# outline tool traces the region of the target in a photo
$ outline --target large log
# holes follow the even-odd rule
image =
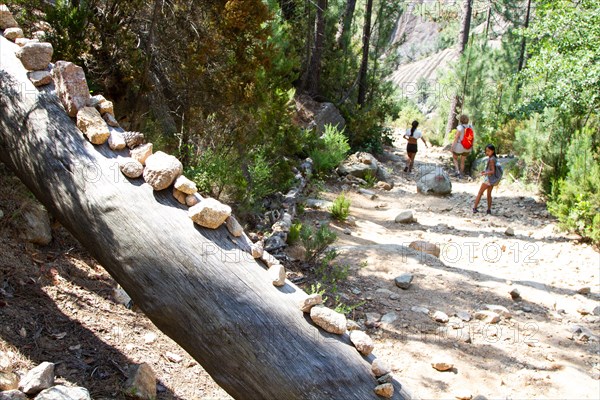
[[[376,399],[373,389],[377,384],[370,367],[374,356],[362,357],[350,343],[347,335],[332,335],[318,328],[300,311],[297,302],[306,294],[289,282],[281,289],[272,285],[265,268],[238,247],[226,229],[208,230],[193,224],[185,208],[173,198],[169,190],[155,192],[140,179],[130,180],[122,176],[116,164],[117,155],[105,145],[95,146],[86,141],[67,114],[51,88],[39,91],[27,79],[26,72],[15,56],[16,45],[0,38],[0,160],[10,167],[41,202],[103,266],[128,293],[155,325],[174,340],[203,366],[216,382],[236,399]],[[400,384],[394,380],[395,400],[409,397]]]

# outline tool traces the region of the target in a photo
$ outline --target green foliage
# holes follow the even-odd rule
[[[564,179],[557,179],[552,188],[551,200],[548,204],[551,212],[558,217],[562,227],[575,231],[599,244],[600,242],[600,137],[597,131],[595,137],[590,129],[576,134],[570,144],[567,155],[569,172]]]
[[[87,1],[80,1],[78,7],[72,6],[72,2],[68,0],[57,0],[54,6],[45,7],[47,21],[53,28],[48,34],[47,40],[53,44],[54,53],[53,55],[56,59],[73,61],[75,64],[83,65],[83,56],[89,51],[91,42],[86,37],[87,31],[90,24],[90,20],[93,16],[92,12]]]
[[[343,300],[342,302],[341,296],[337,295],[335,301],[336,305],[334,309],[335,311],[343,314],[347,316],[352,313],[356,308],[361,306],[365,304],[367,302],[363,301],[353,304],[346,304]]]
[[[341,265],[333,262],[338,255],[334,249],[326,252],[318,264],[315,268],[315,273],[318,280],[329,286],[329,291],[332,293],[336,293],[338,289],[338,284],[346,280],[349,272],[349,265]]]
[[[326,173],[338,166],[340,162],[344,160],[350,148],[348,144],[348,140],[343,131],[339,131],[337,128],[330,125],[326,125],[324,134],[316,143],[314,148],[309,151],[309,155],[313,161],[313,165],[316,173],[321,174]]]
[[[371,188],[377,183],[377,179],[376,175],[373,171],[369,170],[365,173],[364,177],[364,181],[367,183],[363,186],[365,186],[365,188]]]
[[[328,226],[322,224],[316,231],[309,226],[303,225],[300,231],[300,239],[305,249],[308,263],[312,262],[322,254],[328,246],[332,244],[336,240],[337,236],[334,232],[330,230]]]
[[[350,213],[350,200],[347,199],[344,193],[342,193],[338,196],[337,196],[332,205],[330,210],[333,218],[339,221],[346,221]]]
[[[325,287],[324,289],[321,283],[321,282],[312,283],[308,290],[306,290],[307,294],[311,295],[312,294],[320,294],[322,297],[325,293]],[[325,300],[325,298],[322,299]]]
[[[300,239],[300,235],[302,228],[302,224],[300,223],[295,223],[291,225],[291,226],[287,236],[287,242],[289,245],[293,245],[299,241]]]

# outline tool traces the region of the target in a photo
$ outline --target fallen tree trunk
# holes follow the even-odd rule
[[[26,72],[13,53],[17,47],[0,36],[0,160],[12,169],[40,201],[102,265],[128,293],[155,325],[174,340],[203,366],[216,382],[236,399],[377,399],[373,389],[378,384],[369,367],[374,357],[362,357],[350,343],[347,335],[332,335],[318,328],[299,310],[298,300],[306,295],[301,290],[288,282],[283,288],[274,288],[264,267],[236,246],[226,229],[208,230],[194,225],[183,206],[172,197],[170,190],[156,192],[140,179],[130,180],[121,175],[116,162],[117,154],[106,145],[94,146],[85,140],[66,113],[51,89],[39,91],[27,79]],[[395,400],[409,397],[399,383],[393,380]]]

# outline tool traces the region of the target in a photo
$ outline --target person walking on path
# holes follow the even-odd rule
[[[455,169],[455,174],[453,175],[459,178],[464,178],[465,159],[472,150],[472,142],[473,128],[469,123],[469,117],[463,113],[459,118],[460,125],[457,126],[455,137],[451,147]],[[468,145],[464,139],[468,132],[471,136],[470,142]]]
[[[416,120],[412,122],[411,128],[407,129],[404,138],[408,140],[407,147],[407,156],[408,158],[406,167],[404,168],[404,172],[411,172],[414,165],[414,161],[416,154],[418,150],[418,141],[419,137],[422,140],[426,147],[428,147],[427,143],[424,138],[421,131],[417,129],[419,123]]]
[[[487,191],[487,214],[491,214],[492,200],[492,188],[497,185],[501,178],[501,175],[498,170],[497,159],[495,147],[491,144],[488,144],[485,149],[485,153],[488,158],[485,170],[481,172],[481,175],[486,177],[481,185],[474,204],[473,213],[477,213],[479,203],[484,192]]]

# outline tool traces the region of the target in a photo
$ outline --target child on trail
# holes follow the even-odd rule
[[[496,152],[495,148],[492,144],[488,144],[485,149],[485,153],[488,159],[485,170],[481,172],[481,175],[485,176],[485,178],[476,197],[473,209],[473,213],[477,213],[478,209],[477,208],[483,194],[487,189],[487,214],[491,214],[492,198],[492,190],[495,185],[497,185],[501,178],[498,169]]]
[[[472,141],[469,148],[465,148],[463,142],[464,137],[468,128],[473,133],[473,127],[469,123],[469,117],[463,113],[459,118],[460,125],[457,126],[455,137],[451,147],[455,169],[455,176],[462,179],[464,175],[465,159],[472,150]],[[458,165],[460,160],[460,166]]]
[[[428,147],[427,143],[424,138],[421,131],[417,130],[419,124],[416,120],[412,122],[412,127],[406,130],[404,138],[408,140],[407,147],[407,154],[408,158],[406,167],[404,168],[404,172],[412,172],[415,157],[418,150],[418,145],[417,145],[419,137],[422,140],[426,147]]]

